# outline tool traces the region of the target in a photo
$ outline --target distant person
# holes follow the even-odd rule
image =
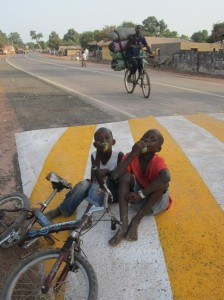
[[[86,48],[84,52],[85,52],[86,56],[86,60],[88,60],[89,56],[89,50]]]
[[[128,75],[128,82],[132,82],[131,76],[136,73],[137,69],[139,71],[139,75],[141,75],[143,68],[143,61],[141,57],[140,59],[141,53],[140,49],[141,50],[142,48],[146,48],[150,58],[154,57],[153,53],[146,40],[142,32],[142,26],[138,24],[135,28],[136,33],[129,36],[127,46],[126,52],[126,56],[127,62],[131,65],[129,77]]]
[[[124,156],[121,162],[112,174],[112,179],[119,181],[118,195],[119,201],[121,227],[113,237],[108,241],[111,246],[117,246],[122,240],[124,238],[130,241],[136,241],[138,238],[138,227],[143,217],[147,215],[155,215],[168,209],[172,202],[168,192],[169,183],[171,179],[169,170],[163,158],[159,156],[155,153],[161,151],[162,146],[164,139],[161,133],[156,129],[149,129],[132,148],[132,151]],[[128,210],[129,204],[136,208],[137,213],[128,225]]]
[[[81,54],[81,67],[86,67],[86,63],[87,57],[85,51],[82,51]]]

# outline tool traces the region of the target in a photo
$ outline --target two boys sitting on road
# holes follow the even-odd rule
[[[163,158],[155,154],[161,151],[164,139],[161,133],[156,129],[150,129],[142,136],[140,140],[133,145],[131,152],[123,156],[122,152],[113,151],[112,148],[115,143],[112,132],[108,129],[104,128],[100,128],[95,132],[93,145],[97,149],[91,154],[92,166],[98,166],[101,170],[101,175],[106,176],[108,186],[112,193],[115,201],[119,203],[121,226],[114,236],[109,241],[110,246],[117,246],[124,238],[130,241],[136,241],[138,238],[138,227],[143,217],[147,215],[155,215],[168,209],[172,202],[168,192],[169,183],[171,179],[169,170]],[[69,216],[74,212],[82,201],[88,198],[88,194],[92,184],[93,179],[93,174],[91,174],[91,180],[84,180],[78,183],[66,196],[60,206],[46,214],[50,220],[60,215]],[[129,224],[128,215],[128,208],[129,204],[134,206],[137,212]]]

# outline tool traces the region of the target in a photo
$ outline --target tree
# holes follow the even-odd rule
[[[41,49],[46,49],[47,45],[46,47],[46,42],[44,41],[39,41],[39,42]]]
[[[201,31],[200,31],[193,33],[192,37],[191,35],[191,39],[193,42],[204,43],[202,42],[207,42],[208,40],[208,32],[207,30],[203,30]]]
[[[105,26],[102,30],[94,31],[94,37],[96,41],[105,40],[109,39],[108,38],[108,36],[109,32],[110,32],[116,29],[117,27],[114,25],[110,26]]]
[[[90,31],[86,31],[88,32],[83,32],[80,36],[80,44],[82,48],[86,48],[88,47],[88,43],[93,41],[95,40],[94,33]]]
[[[175,37],[177,36],[177,32],[176,31],[172,31],[172,32],[169,30],[167,25],[164,21],[163,19],[159,21],[159,36],[165,36],[165,33],[172,35],[176,35]]]
[[[67,33],[64,35],[63,40],[66,43],[64,44],[71,45],[75,45],[79,44],[79,36],[78,32],[77,32],[73,29],[69,29]]]
[[[32,50],[35,50],[35,43],[33,42],[30,42],[26,43],[26,44],[28,48],[28,49]]]
[[[1,48],[8,44],[9,42],[7,35],[0,30],[0,48]]]
[[[212,33],[210,39],[210,40],[214,42],[221,41],[222,39],[222,37],[224,33],[224,22],[220,23],[217,23],[213,25]]]
[[[37,44],[40,49],[41,49],[41,47],[39,43],[39,40],[43,37],[42,33],[38,33],[37,35],[36,31],[32,30],[31,29],[30,34],[31,38],[36,41]]]
[[[10,42],[14,48],[16,50],[20,48],[24,48],[24,44],[21,38],[20,37],[19,33],[15,32],[14,32],[10,33],[10,34],[8,38]]]
[[[166,37],[169,38],[178,38],[178,33],[175,31],[171,31],[168,29],[166,29],[160,36]]]
[[[180,37],[180,38],[185,40],[189,40],[189,37],[185,35],[182,34]]]
[[[152,16],[150,17],[149,17],[142,22],[145,30],[146,30],[147,33],[145,34],[152,36],[159,36],[160,28],[160,24],[156,18]]]
[[[119,27],[134,28],[138,25],[130,21],[123,21],[125,22],[121,22],[123,23],[117,27]]]
[[[52,31],[49,37],[48,43],[48,47],[55,50],[58,50],[60,43],[61,45],[61,40],[58,34],[54,31]]]

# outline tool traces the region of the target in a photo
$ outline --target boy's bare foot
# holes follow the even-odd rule
[[[115,247],[113,246],[117,246],[122,240],[124,238],[127,231],[125,228],[125,230],[121,228],[122,229],[119,229],[116,233],[109,241],[109,245]]]
[[[60,208],[56,208],[56,209],[51,210],[44,215],[49,219],[47,220],[51,220],[61,215],[61,213],[59,209]]]
[[[137,222],[133,220],[132,220],[130,224],[129,225],[128,230],[125,236],[125,239],[131,241],[137,241],[138,239],[138,233],[137,229],[138,231],[139,222]]]

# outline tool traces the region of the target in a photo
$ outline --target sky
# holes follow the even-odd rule
[[[213,28],[213,24],[224,22],[224,0],[215,0],[211,1],[197,0],[180,1],[176,0],[155,0],[157,1],[143,0],[138,1],[130,0],[87,0],[83,1],[69,0],[8,0],[10,1],[0,0],[0,30],[8,36],[12,32],[18,32],[24,43],[32,41],[30,35],[30,31],[33,30],[44,35],[42,40],[47,41],[52,31],[56,31],[62,39],[67,32],[71,28],[80,33],[87,31],[102,30],[105,26],[120,25],[124,21],[129,21],[140,24],[149,17],[154,16],[159,21],[164,20],[170,31],[176,31],[180,35],[184,34],[190,37],[193,33],[207,29],[209,36]]]

